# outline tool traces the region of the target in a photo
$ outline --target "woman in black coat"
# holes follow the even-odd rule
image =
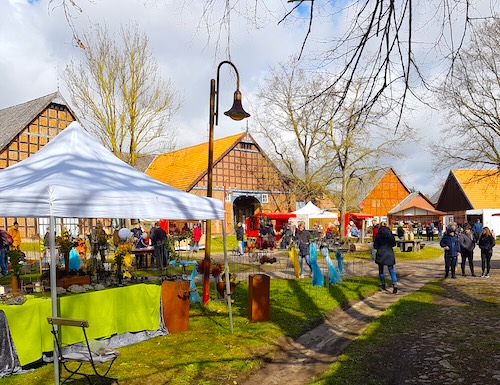
[[[493,248],[495,245],[495,239],[492,234],[488,227],[484,227],[482,230],[480,237],[479,235],[478,245],[481,251],[481,257],[482,273],[481,278],[489,278],[489,274],[490,270],[492,253],[493,253]]]
[[[383,224],[380,228],[374,241],[374,247],[377,251],[375,261],[379,268],[379,276],[381,284],[380,285],[382,289],[386,288],[384,272],[384,266],[387,266],[393,285],[393,293],[397,293],[397,281],[396,274],[394,270],[394,266],[396,262],[393,247],[396,246],[396,241],[394,236],[389,228]]]

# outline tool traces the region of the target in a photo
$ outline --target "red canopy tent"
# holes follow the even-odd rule
[[[344,236],[347,236],[347,228],[350,221],[351,221],[355,224],[357,228],[363,230],[363,222],[365,219],[369,219],[374,217],[375,216],[371,214],[361,213],[346,213],[344,216]]]

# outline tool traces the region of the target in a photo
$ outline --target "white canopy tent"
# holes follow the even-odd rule
[[[160,218],[181,220],[198,219],[215,219],[224,220],[224,209],[221,201],[210,198],[193,195],[164,184],[148,176],[117,158],[96,139],[84,130],[79,123],[74,122],[39,151],[23,161],[0,171],[0,215],[6,217],[50,217],[51,267],[50,271],[52,306],[52,315],[57,317],[56,273],[54,227],[55,218]],[[56,385],[59,383],[58,368],[55,364]]]
[[[310,222],[316,220],[319,222],[322,222],[326,220],[334,222],[334,221],[338,220],[338,212],[330,212],[322,209],[313,204],[310,200],[306,205],[298,210],[294,211],[293,214],[296,214],[296,218],[291,218],[290,221],[294,221],[296,222],[300,221],[304,221],[308,230],[310,227]]]

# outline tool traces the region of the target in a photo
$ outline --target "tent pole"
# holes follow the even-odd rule
[[[51,301],[51,310],[52,317],[57,317],[57,293],[56,289],[57,285],[56,280],[56,259],[55,236],[55,218],[52,216],[50,216],[49,221],[49,229],[50,251],[50,279]],[[53,356],[54,370],[54,381],[55,385],[59,385],[60,381],[59,374],[59,363],[56,352],[57,346],[54,339],[54,352]]]
[[[223,247],[224,251],[224,265],[225,273],[226,293],[226,297],[228,305],[229,312],[230,330],[233,334],[233,326],[232,311],[231,294],[230,287],[229,270],[227,253],[226,230],[226,221],[225,218],[222,222]]]

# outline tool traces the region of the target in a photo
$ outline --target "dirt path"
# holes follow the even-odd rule
[[[308,383],[313,376],[323,373],[345,348],[351,342],[361,335],[371,321],[377,318],[391,305],[404,296],[414,292],[431,280],[443,277],[443,261],[441,257],[428,261],[401,262],[397,264],[400,292],[395,295],[386,291],[381,291],[347,309],[335,309],[327,318],[324,323],[294,341],[289,339],[277,346],[275,356],[256,372],[243,379],[238,380],[239,385],[273,385],[277,384],[300,385]],[[403,382],[398,381],[390,383],[426,384],[433,383],[447,384],[458,383],[471,384],[476,382],[464,382],[465,378],[461,377],[447,361],[450,351],[437,349],[442,352],[441,356],[437,355],[430,361],[423,357],[422,365],[425,370],[423,377],[411,370],[414,361],[397,363],[396,367],[407,367],[407,380]],[[447,279],[444,284],[469,289],[469,292],[478,294],[482,292],[485,286],[497,289],[495,296],[500,294],[500,271],[494,271],[490,280],[470,277],[460,277],[455,280]],[[425,344],[436,339],[433,333],[442,333],[443,328],[438,327],[438,331],[428,330],[427,334],[411,337],[417,339],[408,355],[425,349]],[[367,266],[366,275],[374,275],[373,266]],[[481,272],[478,262],[480,258],[476,257],[476,272]],[[500,250],[496,250],[495,259],[500,259]],[[429,369],[433,362],[438,366],[433,371]],[[453,317],[460,321],[453,310]],[[497,372],[498,381],[500,383],[500,372]],[[445,303],[451,298],[442,298]],[[488,383],[480,380],[477,384]],[[450,299],[456,302],[458,297]],[[432,376],[434,372],[436,376],[434,381]],[[400,356],[393,358],[403,360]],[[499,326],[497,321],[494,325]]]

